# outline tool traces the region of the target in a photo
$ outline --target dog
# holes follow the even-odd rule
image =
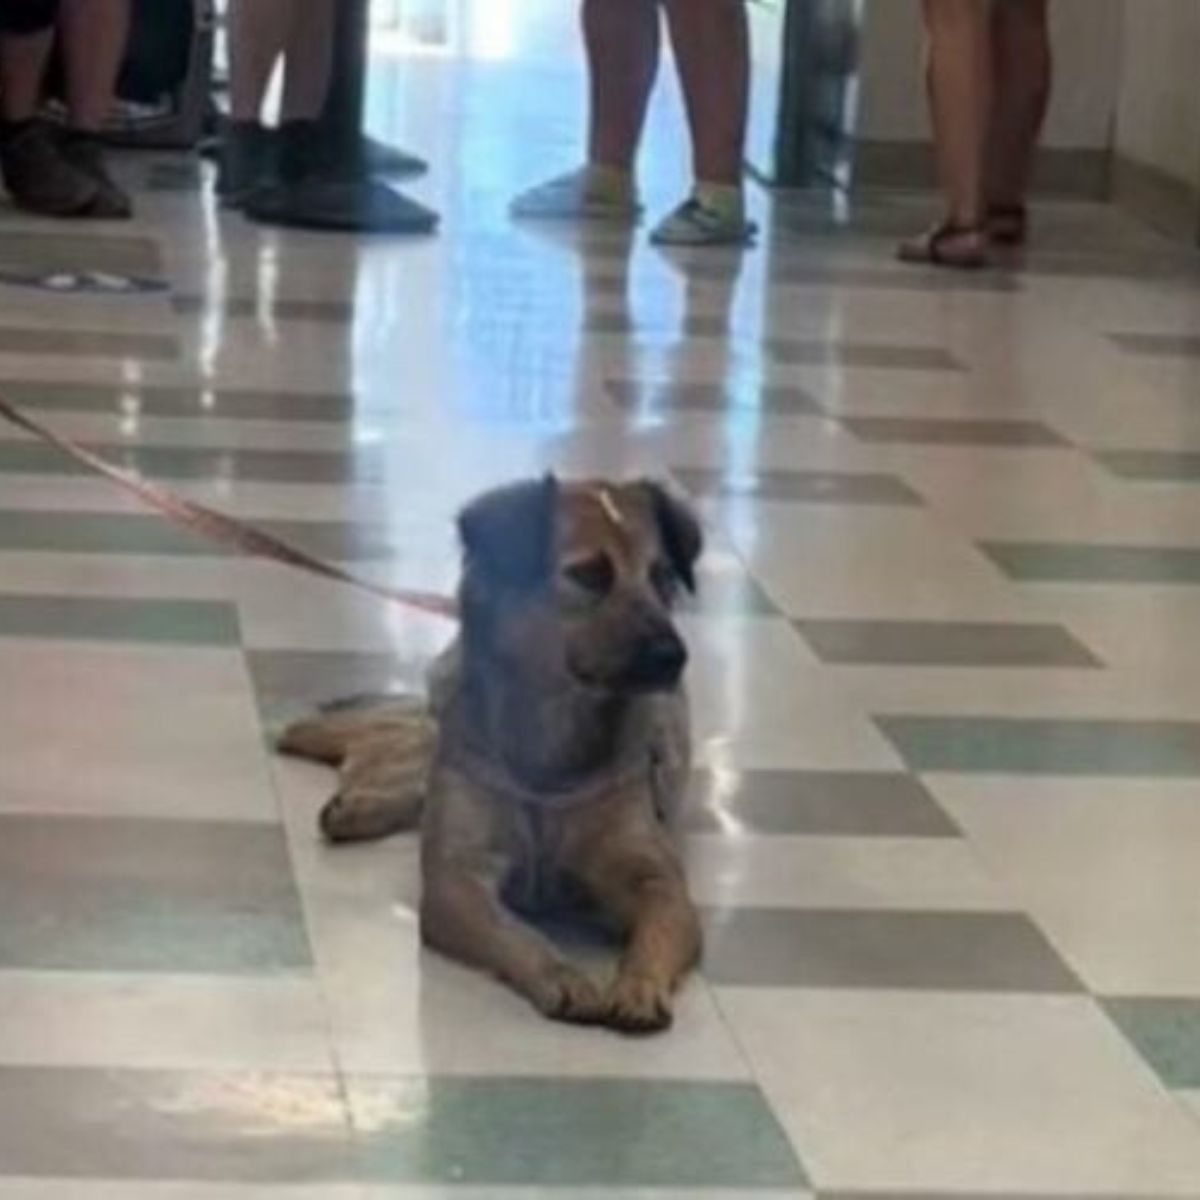
[[[281,751],[341,767],[340,789],[321,813],[321,829],[332,842],[374,838],[421,824],[420,930],[427,946],[498,977],[551,1019],[644,1034],[670,1026],[676,990],[701,953],[700,925],[671,836],[690,766],[689,724],[682,680],[688,655],[670,614],[680,590],[694,591],[703,535],[689,507],[654,481],[565,483],[551,476],[490,491],[464,508],[457,522],[463,553],[459,637],[431,669],[428,704],[409,700],[341,705],[285,731]],[[624,941],[616,979],[605,989],[565,959],[526,917],[565,910],[581,898],[614,924]]]

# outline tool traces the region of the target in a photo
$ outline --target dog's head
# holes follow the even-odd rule
[[[700,527],[688,507],[662,485],[648,480],[624,484],[562,483],[549,476],[489,492],[464,509],[458,522],[466,559],[461,601],[467,649],[485,655],[503,669],[548,678],[561,674],[585,686],[614,692],[668,689],[678,684],[687,660],[686,648],[670,617],[677,591],[695,589],[695,567],[703,546]]]

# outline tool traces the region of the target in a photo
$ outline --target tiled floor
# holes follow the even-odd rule
[[[265,732],[320,698],[413,682],[448,633],[442,625],[329,585],[213,551],[8,428],[0,436],[0,1200],[731,1200],[1200,1197],[1200,358],[1200,258],[1098,207],[1045,205],[1027,262],[962,278],[893,266],[890,242],[923,218],[921,199],[877,196],[839,224],[818,197],[754,201],[766,231],[753,254],[664,255],[614,230],[516,227],[504,207],[517,188],[572,162],[580,99],[568,4],[457,5],[441,52],[377,58],[371,120],[435,165],[416,191],[445,214],[441,236],[416,243],[262,231],[217,211],[192,164],[163,155],[124,162],[141,211],[133,227],[64,231],[0,211],[0,268],[123,270],[170,285],[158,294],[67,296],[0,288],[0,391],[119,461],[388,581],[446,587],[455,571],[450,515],[481,486],[536,470],[671,473],[697,496],[713,544],[701,598],[683,620],[695,652],[697,770],[686,844],[710,951],[669,1035],[645,1043],[547,1025],[499,987],[420,951],[412,918],[418,880],[412,839],[335,853],[316,839],[313,816],[330,783],[322,771],[271,760]],[[655,213],[675,199],[682,178],[677,101],[665,92],[647,146],[647,197]]]

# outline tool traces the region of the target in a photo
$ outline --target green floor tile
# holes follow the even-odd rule
[[[1200,724],[1190,722],[1046,719],[889,715],[876,718],[876,722],[913,770],[973,773],[1171,777],[1200,776]]]
[[[0,969],[23,971],[90,971],[222,975],[256,975],[312,969],[311,953],[284,835],[277,826],[224,822],[114,818],[104,819],[5,814],[0,822]]]
[[[390,1182],[445,1182],[495,1186],[729,1188],[744,1192],[804,1185],[804,1174],[781,1128],[756,1087],[747,1084],[578,1079],[443,1078],[350,1084],[351,1107],[361,1134],[361,1151],[366,1178]]]
[[[240,644],[240,627],[235,606],[224,602],[168,599],[123,599],[79,596],[5,595],[0,596],[0,637],[114,641],[219,646]]]
[[[1,510],[0,515],[0,551],[33,551],[63,554],[95,554],[230,557],[238,553],[221,544],[181,528],[156,513],[101,513]],[[319,557],[340,561],[384,560],[397,556],[386,527],[331,521],[263,521],[260,528]]]
[[[1103,1001],[1108,1014],[1169,1088],[1200,1089],[1200,1000],[1164,998],[1115,998]]]
[[[1011,542],[983,542],[979,547],[1011,578],[1025,582],[1136,583],[1200,584],[1200,547],[1182,546],[1144,546],[1071,543]]]

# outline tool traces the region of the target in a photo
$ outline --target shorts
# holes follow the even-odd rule
[[[0,35],[31,35],[53,27],[57,20],[60,0],[0,0]]]

